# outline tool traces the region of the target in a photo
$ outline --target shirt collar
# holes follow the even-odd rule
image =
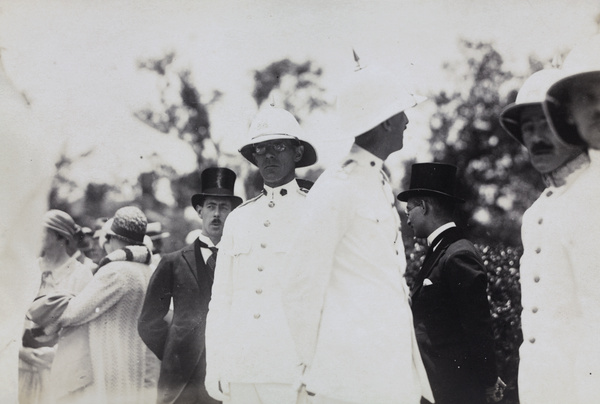
[[[199,234],[198,237],[198,239],[209,247],[209,248],[215,246],[213,247],[218,247],[218,243],[217,245],[214,245],[211,239],[203,234]]]
[[[434,231],[427,237],[427,244],[430,245],[434,241],[436,237],[442,233],[444,231],[448,229],[456,226],[455,222],[449,222],[439,227]]]
[[[543,179],[547,187],[560,187],[566,184],[576,177],[575,173],[579,173],[590,164],[590,158],[586,152],[583,152],[571,160],[555,170],[547,174],[543,175]]]
[[[299,187],[297,183],[295,178],[289,182],[283,185],[274,188],[264,185],[263,193],[270,199],[282,197],[290,193],[298,191]]]

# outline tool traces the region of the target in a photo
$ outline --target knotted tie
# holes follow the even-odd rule
[[[213,246],[214,247],[207,247],[211,250],[212,254],[209,256],[207,260],[207,264],[211,271],[211,274],[214,274],[216,263],[218,250],[217,248]]]

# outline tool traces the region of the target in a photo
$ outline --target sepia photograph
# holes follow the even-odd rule
[[[171,0],[0,0],[0,402],[8,404],[220,404],[485,404],[592,403],[600,397],[600,242],[600,62],[600,2],[593,0]]]

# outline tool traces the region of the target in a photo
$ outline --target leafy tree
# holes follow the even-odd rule
[[[299,122],[307,115],[317,109],[328,109],[331,105],[324,96],[325,91],[318,83],[322,73],[322,68],[314,67],[312,62],[296,63],[288,59],[283,59],[272,63],[261,70],[255,70],[254,75],[255,88],[252,95],[259,108],[264,101],[274,99],[275,105],[289,111],[295,115]]]
[[[203,102],[190,70],[186,68],[178,68],[175,63],[176,57],[175,52],[170,52],[160,58],[149,58],[138,62],[138,69],[149,71],[156,74],[160,93],[158,106],[144,108],[133,114],[141,121],[166,134],[176,136],[189,144],[196,154],[198,170],[184,176],[177,176],[169,167],[161,166],[158,171],[141,174],[138,181],[141,191],[140,202],[150,220],[160,221],[170,228],[171,236],[165,243],[165,250],[169,251],[183,246],[186,234],[194,228],[185,218],[183,212],[190,204],[191,196],[199,191],[200,181],[200,172],[205,168],[216,164],[219,153],[219,144],[211,139],[208,107],[219,100],[222,94],[215,90],[207,102]],[[158,180],[163,177],[170,179],[172,192],[175,199],[175,206],[169,206],[157,200],[155,188]]]
[[[202,104],[200,94],[193,81],[193,75],[189,69],[177,69],[174,64],[176,57],[175,52],[170,52],[161,58],[155,59],[148,59],[138,62],[138,69],[147,70],[158,75],[160,91],[160,104],[158,108],[148,107],[136,112],[135,116],[143,122],[160,131],[167,134],[175,134],[181,139],[189,143],[193,148],[198,157],[199,166],[203,166],[212,161],[215,156],[206,156],[203,152],[206,142],[211,142],[218,154],[219,148],[217,143],[213,142],[210,136],[210,125],[207,107],[219,100],[222,95],[220,91],[214,91],[210,100]]]
[[[460,192],[466,201],[460,208],[461,214],[472,239],[483,244],[501,243],[514,246],[520,245],[520,228],[522,214],[537,197],[543,188],[540,175],[531,167],[526,150],[514,140],[500,127],[498,118],[502,109],[515,99],[518,86],[511,72],[504,69],[502,57],[490,43],[475,43],[464,40],[460,42],[463,61],[444,66],[454,78],[453,82],[461,83],[461,87],[439,93],[434,98],[437,108],[431,120],[431,150],[435,160],[458,165],[461,182]]]

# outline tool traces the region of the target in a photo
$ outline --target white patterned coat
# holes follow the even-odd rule
[[[89,340],[93,377],[92,384],[71,397],[73,402],[82,403],[145,403],[143,390],[146,356],[146,347],[137,333],[137,321],[139,317],[150,275],[149,265],[134,262],[116,261],[101,267],[83,291],[71,300],[60,320],[61,326],[75,326],[88,323],[89,327]]]

